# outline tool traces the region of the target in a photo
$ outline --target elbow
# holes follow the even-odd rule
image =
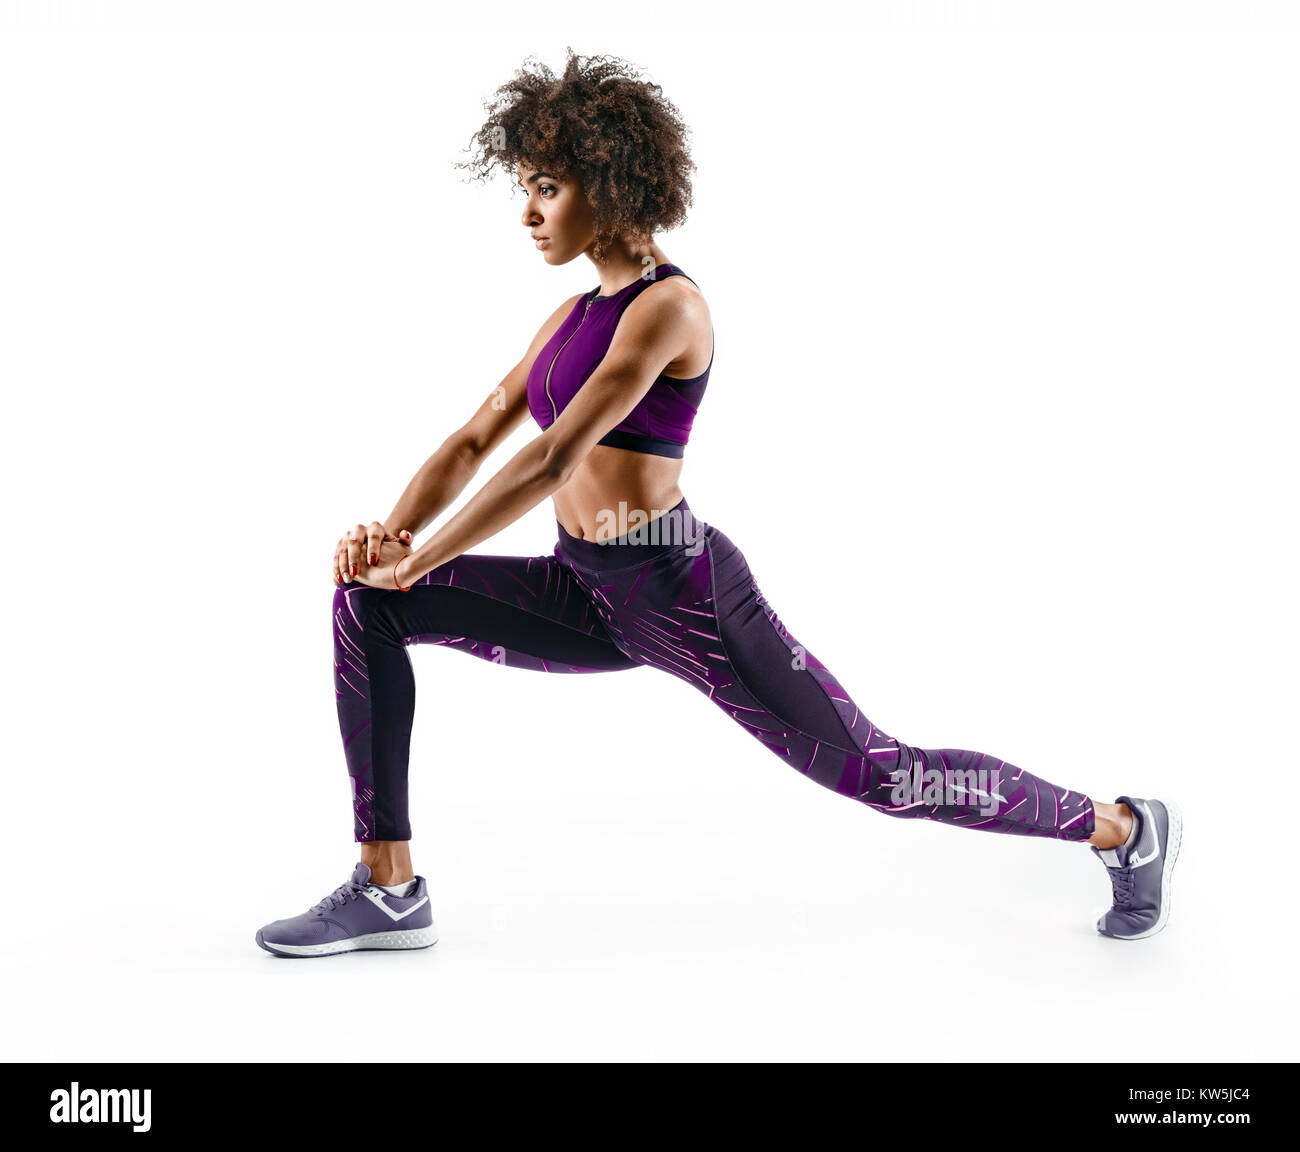
[[[579,461],[570,446],[559,440],[547,442],[547,436],[539,437],[540,451],[536,471],[537,479],[549,492],[563,486],[572,476],[577,467]]]
[[[462,430],[447,438],[443,445],[443,450],[469,475],[476,473],[486,454],[483,448],[472,434]]]

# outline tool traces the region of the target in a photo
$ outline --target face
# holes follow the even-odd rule
[[[543,170],[538,170],[521,161],[516,170],[517,183],[527,191],[528,198],[522,213],[521,221],[532,237],[537,238],[537,246],[548,265],[562,265],[584,253],[594,242],[596,224],[593,213],[578,183],[559,179]]]

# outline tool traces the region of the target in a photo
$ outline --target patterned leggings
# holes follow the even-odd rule
[[[572,537],[558,524],[559,540],[551,556],[517,557],[464,554],[424,575],[407,593],[354,584],[338,586],[333,597],[334,672],[338,715],[352,791],[355,842],[411,839],[406,776],[416,695],[408,644],[437,644],[510,666],[566,673],[613,671],[647,665],[670,673],[699,689],[754,738],[815,782],[891,816],[928,819],[984,831],[1082,841],[1094,834],[1094,808],[1087,794],[1058,787],[1002,760],[974,751],[909,748],[871,723],[828,670],[789,633],[761,592],[741,552],[721,531],[695,518],[684,500],[678,506],[616,540],[601,542]]]

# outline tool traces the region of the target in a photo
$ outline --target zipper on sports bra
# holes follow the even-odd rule
[[[558,418],[554,401],[549,391],[549,380],[554,364],[560,353],[581,327],[590,308],[591,299],[588,298],[582,318],[574,330],[555,353],[549,366],[544,381],[544,389],[546,397],[551,404],[552,412],[552,423]]]

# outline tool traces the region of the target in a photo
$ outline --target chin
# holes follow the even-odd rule
[[[553,246],[544,250],[540,253],[547,264],[554,266],[561,266],[572,261],[580,253],[570,253],[566,254]]]

